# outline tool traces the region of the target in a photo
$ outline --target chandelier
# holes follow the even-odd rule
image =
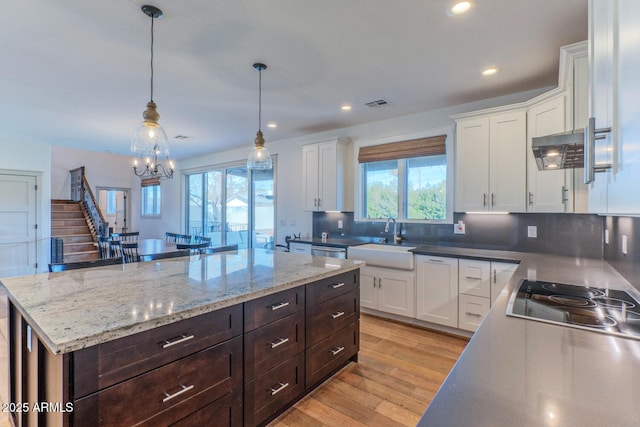
[[[153,99],[153,79],[154,75],[153,66],[154,26],[154,20],[163,16],[163,12],[159,8],[149,5],[144,5],[140,8],[144,14],[151,18],[151,25],[150,86],[150,100],[147,104],[146,109],[143,113],[143,120],[132,138],[131,145],[131,151],[139,155],[140,159],[144,159],[145,167],[138,167],[138,160],[135,160],[133,168],[135,175],[143,179],[169,179],[173,177],[174,169],[174,165],[169,159],[169,154],[168,139],[164,130],[158,123],[160,116],[157,110],[157,106]],[[163,157],[168,166],[163,165],[159,161],[159,157]]]

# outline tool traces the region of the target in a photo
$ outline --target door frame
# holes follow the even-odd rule
[[[40,271],[46,271],[50,256],[50,250],[51,224],[50,219],[47,223],[44,218],[43,203],[42,197],[44,193],[42,186],[44,185],[42,172],[25,170],[0,169],[0,175],[28,176],[35,177],[36,189],[35,199],[36,203],[35,208],[36,228],[34,245],[35,249],[35,255],[36,265],[34,269],[36,273]],[[42,238],[43,230],[48,222],[48,238]],[[50,217],[50,208],[49,215]]]
[[[120,191],[124,192],[124,216],[123,220],[127,231],[131,230],[130,216],[132,219],[131,212],[131,188],[118,187],[108,186],[96,186],[96,195],[99,199],[99,193],[101,190],[108,191]]]

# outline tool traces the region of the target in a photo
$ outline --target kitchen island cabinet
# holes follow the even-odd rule
[[[12,278],[1,280],[9,296],[11,388],[10,401],[27,403],[30,409],[49,401],[56,410],[15,412],[16,425],[202,425],[257,425],[268,421],[346,363],[357,359],[359,304],[359,262],[260,250],[243,251]],[[318,351],[307,341],[305,332],[311,307],[334,301],[318,295],[316,287],[328,287],[343,295],[352,294],[357,298],[346,305],[357,308],[340,318],[343,322],[337,328],[331,316],[344,310],[340,308],[314,320],[314,327],[325,331],[316,339],[327,346]],[[320,359],[324,360],[310,385],[305,380],[305,367],[313,366]]]

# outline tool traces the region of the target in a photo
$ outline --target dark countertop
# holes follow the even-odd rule
[[[313,237],[315,238],[300,239],[290,240],[290,243],[296,243],[311,244],[315,246],[322,246],[333,247],[346,248],[350,246],[355,246],[373,242],[373,238],[362,237],[364,238],[354,237],[328,238],[324,241],[320,238]]]
[[[512,263],[519,263],[523,256],[523,253],[519,252],[504,251],[480,249],[474,249],[459,247],[424,245],[411,250],[415,255],[426,255],[450,257],[487,261],[496,261]]]

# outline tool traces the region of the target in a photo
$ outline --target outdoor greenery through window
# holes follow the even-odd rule
[[[412,220],[443,221],[447,219],[447,159],[446,154],[362,163],[363,199],[363,215],[365,219],[385,219],[391,216],[399,219]]]

